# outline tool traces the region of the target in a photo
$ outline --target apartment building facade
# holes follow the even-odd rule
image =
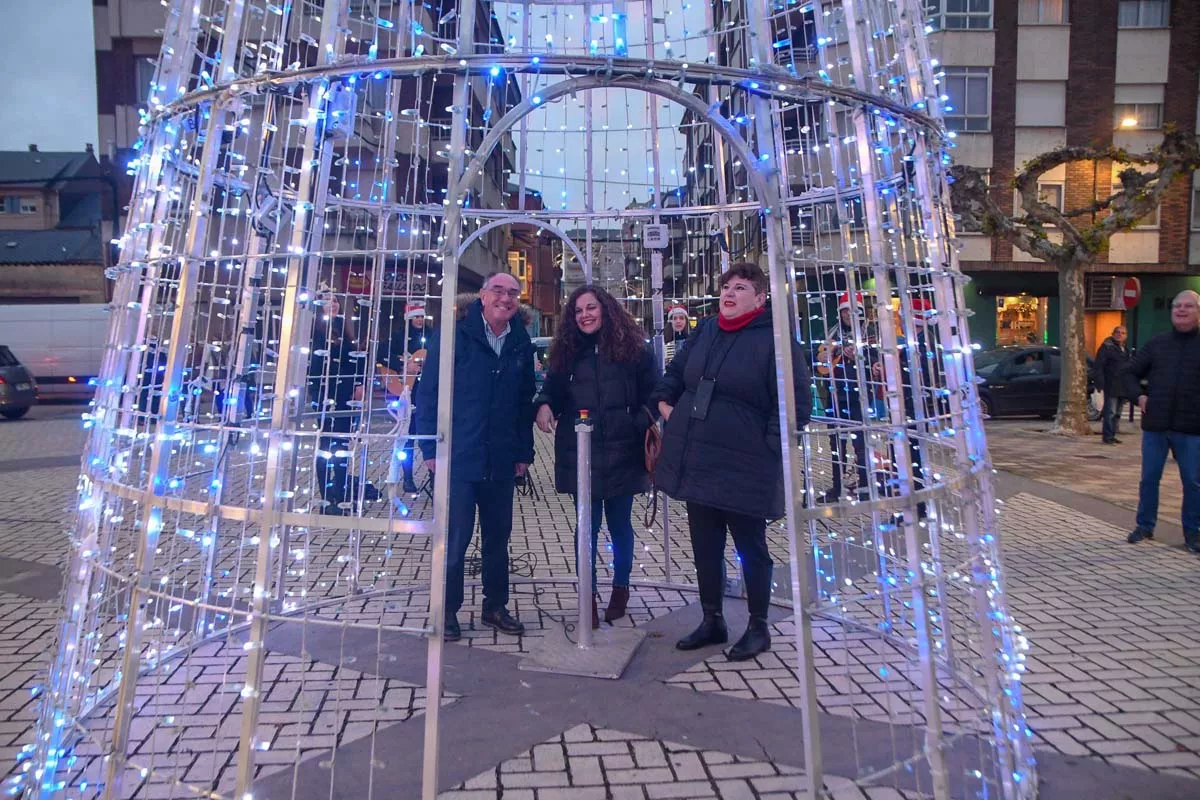
[[[957,133],[954,161],[987,170],[999,201],[1017,203],[1009,184],[1028,159],[1063,145],[1148,150],[1159,144],[1167,126],[1195,134],[1200,101],[1200,14],[1190,0],[927,0],[926,7],[935,30],[931,46],[945,73],[944,90],[951,102],[946,125]],[[1170,297],[1184,288],[1200,289],[1200,181],[1194,178],[1172,186],[1158,212],[1130,231],[1113,236],[1108,250],[1100,255],[1088,281],[1087,346],[1093,352],[1116,324],[1128,325],[1134,344],[1169,326]],[[985,346],[1024,342],[1028,336],[1056,344],[1059,313],[1056,276],[1052,268],[1000,240],[962,234],[961,267],[974,278],[968,289],[973,339]],[[1109,161],[1066,164],[1046,174],[1040,186],[1043,198],[1064,208],[1081,208],[1110,195],[1119,170]],[[1128,277],[1139,279],[1142,299],[1131,309],[1114,309]]]

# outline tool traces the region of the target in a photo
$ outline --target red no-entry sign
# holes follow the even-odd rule
[[[1137,277],[1128,277],[1121,282],[1121,290],[1119,300],[1120,306],[1126,310],[1131,310],[1136,307],[1141,297],[1142,292],[1141,288],[1140,281]]]

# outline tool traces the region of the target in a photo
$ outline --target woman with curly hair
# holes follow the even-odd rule
[[[578,486],[576,437],[572,424],[557,428],[557,419],[575,420],[585,408],[594,426],[591,472],[593,580],[595,586],[595,553],[601,522],[606,519],[613,549],[613,590],[604,617],[607,623],[625,616],[633,561],[634,531],[631,519],[634,495],[649,490],[649,480],[644,461],[644,434],[650,423],[649,398],[659,376],[656,361],[640,327],[608,292],[593,286],[583,286],[572,293],[550,351],[548,367],[542,392],[535,401],[537,427],[545,433],[555,431],[555,485],[557,492],[575,495]],[[600,624],[595,601],[593,597],[593,626]]]

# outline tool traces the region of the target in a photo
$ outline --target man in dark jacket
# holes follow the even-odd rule
[[[1125,398],[1125,388],[1121,374],[1130,361],[1130,355],[1126,346],[1127,332],[1125,327],[1118,325],[1100,347],[1095,358],[1093,369],[1097,389],[1105,394],[1102,415],[1102,439],[1104,444],[1119,444],[1117,436],[1122,408]]]
[[[1168,452],[1173,453],[1178,465],[1183,487],[1182,521],[1186,548],[1200,554],[1200,295],[1188,289],[1174,297],[1171,310],[1172,331],[1152,337],[1133,358],[1124,373],[1126,396],[1135,398],[1142,413],[1142,471],[1135,528],[1127,538],[1132,543],[1152,538],[1157,518],[1160,482]]]
[[[476,506],[479,510],[482,563],[483,602],[481,623],[507,634],[520,635],[525,627],[508,612],[508,544],[512,527],[514,477],[524,475],[534,456],[532,425],[534,388],[533,349],[531,340],[518,318],[520,286],[510,273],[492,273],[485,282],[478,301],[471,303],[456,324],[452,443],[448,522],[445,639],[452,642],[462,637],[456,614],[463,602],[465,556],[474,532]],[[436,433],[440,341],[436,336],[430,343],[427,360],[414,397],[417,434],[427,437]],[[437,470],[438,444],[431,438],[419,442],[429,471]]]

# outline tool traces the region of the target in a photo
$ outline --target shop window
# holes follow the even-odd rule
[[[926,0],[925,7],[930,20],[935,26],[944,30],[984,30],[992,28],[991,0]]]
[[[1043,343],[1045,337],[1048,303],[1046,298],[1039,298],[1025,295],[997,297],[997,321],[996,342],[998,346],[1038,344]]]
[[[1161,126],[1162,104],[1156,103],[1133,103],[1131,104],[1116,104],[1114,108],[1114,128],[1122,130],[1158,130]]]
[[[1118,23],[1119,28],[1161,28],[1168,27],[1169,21],[1169,0],[1120,0],[1119,6]]]
[[[947,128],[952,131],[971,132],[986,132],[990,130],[990,85],[991,69],[986,67],[945,67],[943,80],[944,92],[949,99],[944,107],[944,117]]]
[[[1018,12],[1018,23],[1024,25],[1057,25],[1068,24],[1069,20],[1068,11],[1068,0],[1020,0]]]

